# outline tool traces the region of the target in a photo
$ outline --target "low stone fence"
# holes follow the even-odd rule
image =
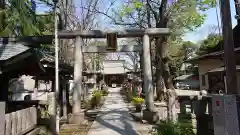
[[[31,132],[31,134],[37,134],[39,130],[37,128],[36,130],[37,124],[37,110],[36,106],[33,106],[22,109],[15,111],[7,113],[5,113],[5,106],[6,108],[5,102],[0,102],[0,135],[23,135]]]
[[[178,95],[177,100],[174,106],[173,107],[173,119],[179,121],[179,122],[188,123],[192,125],[197,135],[213,135],[214,133],[213,125],[212,108],[212,100],[211,96],[207,96],[191,95],[193,96],[187,95]],[[166,103],[156,103],[154,104],[157,110],[160,120],[166,120],[167,118],[167,111],[168,111]]]
[[[213,135],[214,133],[213,125],[212,108],[212,100],[211,96],[202,96],[204,97],[198,96],[178,96],[178,102],[180,105],[180,111],[178,114],[178,120],[184,122],[189,122],[192,124],[196,131],[197,135]]]

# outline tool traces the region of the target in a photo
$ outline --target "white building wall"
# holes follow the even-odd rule
[[[31,95],[32,99],[37,100],[47,100],[48,92],[51,91],[52,87],[52,82],[50,81],[48,82],[40,81],[37,88],[35,88],[35,81],[36,80],[32,79],[32,76],[28,76],[24,75],[18,78],[13,79],[9,82],[10,84],[10,86],[9,87],[12,92],[12,100],[24,100],[24,96],[29,95]]]
[[[108,61],[103,61],[103,73],[106,74],[124,74],[125,72],[124,63],[126,62],[122,60],[110,60]]]

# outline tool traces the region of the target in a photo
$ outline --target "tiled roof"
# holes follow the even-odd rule
[[[223,66],[219,68],[218,68],[208,71],[208,73],[217,72],[221,72],[226,70],[226,68],[227,67]],[[240,65],[236,65],[236,70],[240,70]]]
[[[30,49],[29,47],[22,45],[24,44],[18,43],[14,43],[14,42],[12,43],[10,42],[6,44],[0,44],[0,61],[3,61],[11,58]]]
[[[53,55],[49,54],[46,52],[39,49],[37,50],[41,56],[40,62],[41,61],[54,62],[55,62],[55,57]]]
[[[55,59],[54,55],[51,54],[53,53],[46,51],[44,51],[40,49],[36,49],[36,50],[40,56],[40,61],[44,63],[44,62],[51,63],[51,65],[55,67]],[[59,68],[61,68],[69,70],[73,70],[73,67],[69,65],[64,63],[63,61],[59,60]]]
[[[224,51],[216,51],[218,52],[214,52],[206,54],[192,58],[185,61],[186,63],[190,62],[190,63],[196,60],[204,59],[209,57],[213,57],[220,56],[224,54]],[[238,47],[234,49],[235,52],[239,52],[240,51],[240,47]]]
[[[222,40],[206,54],[201,55],[190,59],[185,61],[186,62],[192,62],[196,60],[204,59],[210,57],[220,56],[220,55],[224,54],[223,45],[223,40]],[[234,44],[235,52],[236,52],[240,51],[240,37],[239,39],[240,31],[240,24],[237,24],[233,29],[233,36]]]
[[[191,74],[188,74],[186,75],[182,75],[175,78],[174,80],[184,80],[188,79],[193,76],[195,75]]]

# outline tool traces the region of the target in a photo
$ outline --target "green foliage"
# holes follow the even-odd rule
[[[171,29],[172,34],[167,37],[167,53],[169,58],[169,62],[171,73],[176,76],[181,74],[180,69],[183,63],[189,56],[191,54],[197,50],[197,45],[189,42],[183,42],[182,38],[187,32],[195,30],[203,24],[206,18],[206,15],[204,11],[206,11],[216,6],[216,0],[177,0],[169,4],[168,5],[163,17],[162,17],[159,9],[161,9],[161,1],[157,0],[153,0],[149,2],[150,8],[150,22],[152,27],[167,27]],[[125,27],[137,27],[144,28],[149,25],[146,20],[147,16],[147,7],[146,0],[132,0],[134,1],[129,1],[124,4],[120,9],[120,11],[116,11],[116,17],[118,17],[117,22],[123,22],[119,24],[128,25]],[[160,25],[162,21],[166,21],[166,26]],[[160,20],[162,18],[165,20]]]
[[[207,38],[201,41],[200,46],[198,53],[200,55],[213,52],[218,51],[222,50],[221,49],[221,44],[218,43],[222,40],[222,36],[218,34],[209,34]]]
[[[92,93],[92,96],[102,96],[102,92],[98,90],[94,90]]]
[[[140,9],[144,6],[143,2],[142,2],[138,0],[132,0],[131,3],[127,3],[121,7],[121,9],[119,13],[120,17],[124,17],[125,15],[130,14],[136,10],[136,9]]]
[[[171,41],[171,45],[168,50],[169,52],[169,56],[171,60],[169,62],[170,71],[174,78],[175,77],[183,74],[186,72],[181,71],[182,66],[185,60],[193,56],[198,49],[198,46],[196,44],[189,41],[180,42],[182,41],[180,41],[176,43],[172,42]],[[188,71],[192,73],[194,71],[195,71],[191,65]]]
[[[107,88],[103,88],[105,89],[101,90],[103,96],[107,96],[109,94],[109,90],[108,92]]]
[[[139,97],[133,97],[132,100],[131,104],[132,103],[134,105],[143,104],[144,103],[144,99]]]
[[[46,28],[42,28],[44,27],[51,23],[53,23],[53,20],[49,19],[46,20],[47,17],[45,16],[40,17],[35,14],[27,5],[26,7],[26,3],[30,4],[29,1],[30,0],[7,0],[6,3],[5,9],[0,9],[0,16],[1,20],[0,31],[0,36],[12,36],[17,34],[16,31],[18,31],[19,36],[34,35],[39,35],[44,34],[44,30],[43,29],[47,30],[51,30],[52,29]]]
[[[101,91],[96,89],[92,92],[92,96],[90,100],[84,100],[83,104],[83,108],[87,109],[91,108],[92,109],[100,106],[102,102],[100,101],[102,101],[102,97],[107,95],[108,93],[107,89],[101,90]]]
[[[41,119],[42,118],[49,118],[50,116],[49,111],[48,113],[48,109],[49,105],[47,104],[45,105],[43,105],[39,106],[38,111]]]
[[[188,124],[182,123],[179,122],[175,123],[171,121],[161,121],[156,125],[155,129],[156,127],[156,132],[152,132],[152,135],[197,135],[193,132],[193,128],[192,126]]]
[[[131,86],[129,82],[125,80],[123,83],[123,88],[122,86],[121,94],[125,96],[127,101],[130,102],[132,101],[132,98],[136,96],[136,93],[135,92],[131,90]]]
[[[192,31],[202,25],[206,18],[206,14],[202,12],[205,11],[216,6],[216,1],[214,0],[178,0],[176,1],[171,3],[168,7],[165,16],[166,19],[168,19],[168,27],[172,29],[175,33],[176,34],[182,36],[182,34],[185,34],[186,30],[190,30]],[[125,21],[126,18],[126,22],[132,21],[134,23],[140,21],[137,19],[141,19],[146,17],[146,1],[142,0],[132,0],[134,1],[126,2],[120,9],[120,11],[116,11],[117,14],[120,13],[119,18],[120,21]],[[161,13],[159,13],[159,8],[161,4],[159,0],[154,0],[149,3],[151,7],[151,23],[154,24],[154,21],[159,22],[164,21],[159,19]],[[136,16],[137,11],[140,15],[142,16]],[[141,23],[146,23],[148,22],[146,22],[142,20]],[[144,26],[144,24],[140,25]]]
[[[102,96],[103,96],[101,91],[97,90],[93,91],[91,100],[90,101],[92,109],[93,108],[98,107],[101,103]]]
[[[206,16],[205,14],[201,14],[197,8],[199,6],[196,2],[195,0],[185,1],[187,0],[179,0],[173,4],[170,8],[169,11],[170,13],[168,17],[169,18],[168,27],[172,29],[172,31],[177,32],[181,37],[187,31],[193,31],[200,26],[201,26],[206,18]]]
[[[54,13],[52,12],[47,12],[46,15],[41,16],[37,16],[38,23],[37,26],[41,33],[42,34],[48,34],[53,32],[54,30]]]
[[[87,109],[92,106],[90,106],[91,104],[90,105],[91,101],[92,100],[88,101],[90,100],[83,100],[82,107],[83,105],[83,109]]]

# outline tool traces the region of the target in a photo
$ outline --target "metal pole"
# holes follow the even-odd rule
[[[56,107],[55,105],[56,109],[55,107],[56,113],[56,134],[60,133],[59,132],[59,122],[60,120],[59,115],[60,111],[59,98],[59,69],[58,65],[59,67],[58,59],[59,61],[59,56],[58,52],[59,48],[58,49],[59,44],[58,37],[58,17],[56,5],[58,3],[55,3],[55,11],[54,9],[55,15],[55,21],[54,25],[55,31],[55,41],[54,39],[55,43],[55,96],[54,94],[56,101],[55,100]]]

